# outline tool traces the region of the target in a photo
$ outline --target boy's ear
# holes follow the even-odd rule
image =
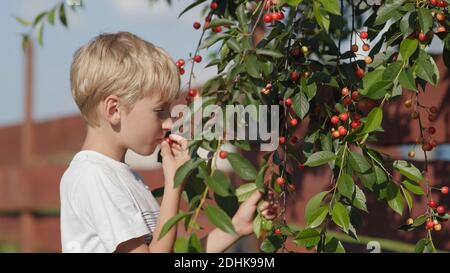
[[[119,98],[115,95],[109,95],[104,101],[103,112],[105,116],[105,117],[112,125],[116,125],[120,123],[120,115],[119,102]]]

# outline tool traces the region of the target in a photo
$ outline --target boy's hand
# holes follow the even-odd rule
[[[258,202],[262,198],[262,193],[257,189],[248,199],[241,204],[238,210],[232,219],[233,224],[235,229],[239,236],[244,236],[253,233],[253,222]],[[266,218],[267,220],[271,220],[275,218],[274,209],[270,207],[269,202],[265,201],[260,205],[259,210],[262,216]]]
[[[179,135],[171,134],[168,138],[161,143],[161,147],[162,165],[164,176],[165,182],[165,186],[169,188],[174,188],[174,177],[177,169],[187,161],[190,159],[188,151],[188,143],[186,139]]]

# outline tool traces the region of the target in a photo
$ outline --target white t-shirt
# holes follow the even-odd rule
[[[138,237],[145,236],[145,243],[150,244],[160,211],[158,203],[140,176],[136,173],[125,163],[120,162],[98,152],[85,150],[76,154],[62,177],[60,185],[61,211],[61,239],[63,252],[114,252],[120,243]]]

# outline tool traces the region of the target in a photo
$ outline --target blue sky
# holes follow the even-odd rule
[[[148,0],[84,0],[85,8],[75,13],[68,11],[70,29],[66,29],[60,25],[46,27],[44,34],[44,47],[35,46],[35,70],[33,114],[36,121],[41,121],[78,113],[70,94],[69,72],[72,56],[75,50],[101,32],[114,32],[124,30],[132,32],[166,49],[175,60],[179,58],[187,58],[189,52],[194,50],[201,33],[192,28],[193,22],[201,18],[201,7],[197,7],[178,19],[178,15],[192,0],[173,0],[174,4],[170,7],[163,1],[152,6],[148,5]],[[1,60],[0,65],[0,92],[1,96],[0,105],[0,127],[20,122],[23,117],[23,57],[20,33],[28,30],[17,23],[13,16],[17,15],[26,19],[31,20],[41,11],[51,8],[61,0],[0,0],[0,24],[2,28],[2,37],[0,45]],[[204,69],[200,66],[196,66],[197,83],[201,83],[216,74],[215,68]],[[432,49],[439,51],[441,47],[434,38]],[[182,79],[186,82],[187,72]],[[342,46],[346,48],[348,40]],[[200,53],[205,57],[207,52]]]
[[[61,25],[45,27],[44,36],[44,47],[35,46],[35,54],[34,109],[33,113],[35,120],[39,121],[76,114],[77,109],[70,95],[69,75],[71,59],[75,50],[92,38],[102,32],[113,32],[124,30],[132,32],[147,40],[166,49],[174,59],[187,58],[189,52],[194,50],[201,33],[192,28],[192,23],[201,16],[201,8],[195,9],[178,19],[178,15],[187,5],[188,1],[178,0],[173,1],[175,5],[168,7],[163,0],[160,4],[149,5],[147,0],[85,0],[85,8],[75,13],[68,11],[69,22],[70,28],[66,29]],[[1,0],[0,5],[0,23],[2,27],[2,36],[0,46],[1,57],[0,68],[1,93],[0,108],[0,127],[19,122],[23,119],[23,66],[24,60],[21,48],[21,32],[28,30],[17,23],[13,16],[17,15],[30,20],[39,12],[53,7],[60,0]],[[199,82],[211,77],[216,72],[213,68],[196,74]]]

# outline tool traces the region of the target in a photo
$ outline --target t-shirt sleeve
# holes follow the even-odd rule
[[[83,171],[78,178],[72,197],[74,201],[74,206],[85,223],[95,230],[108,252],[114,252],[119,244],[134,238],[140,237],[150,233],[148,228],[145,223],[140,211],[136,206],[126,190],[117,183],[121,181],[115,181],[102,170],[91,167]]]

